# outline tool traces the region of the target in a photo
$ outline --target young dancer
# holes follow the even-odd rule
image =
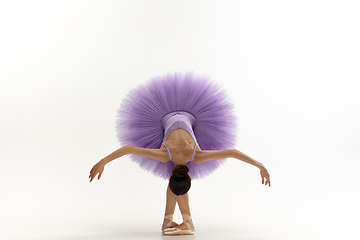
[[[91,182],[97,175],[99,180],[106,164],[111,161],[127,154],[144,169],[150,171],[155,175],[169,180],[166,196],[167,196],[164,219],[162,229],[164,235],[175,235],[194,234],[195,230],[191,216],[188,197],[188,191],[191,185],[191,179],[201,178],[209,174],[216,169],[228,158],[234,158],[248,163],[259,168],[263,184],[270,186],[270,176],[264,165],[232,147],[235,140],[235,117],[232,112],[233,106],[228,100],[224,91],[217,85],[209,81],[208,78],[195,76],[191,73],[169,75],[155,78],[130,92],[124,100],[118,112],[117,123],[118,137],[123,146],[98,162],[91,170],[89,177]],[[173,215],[177,202],[183,217],[183,222],[179,225],[173,221]]]

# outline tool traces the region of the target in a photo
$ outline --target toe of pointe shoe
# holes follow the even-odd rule
[[[162,227],[161,230],[163,233],[166,229],[166,231],[174,231],[175,229],[178,225],[177,223],[175,226],[171,227]]]
[[[194,235],[195,230],[194,229],[188,230],[190,229],[185,230],[182,230],[177,228],[168,228],[170,229],[165,229],[164,232],[165,235]]]
[[[165,234],[165,232],[171,232],[176,230],[176,227],[167,227],[169,228],[164,228],[162,229],[162,233]]]

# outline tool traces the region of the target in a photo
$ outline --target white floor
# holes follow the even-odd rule
[[[282,224],[273,228],[270,226],[236,226],[230,227],[219,224],[218,226],[209,226],[198,224],[195,235],[181,236],[163,236],[161,232],[148,226],[134,226],[122,228],[120,223],[119,226],[106,227],[97,229],[98,233],[90,234],[77,234],[79,233],[69,234],[59,233],[52,236],[33,238],[18,238],[21,239],[68,240],[104,240],[127,239],[135,240],[140,239],[156,240],[171,239],[198,239],[196,240],[203,239],[233,239],[256,240],[282,240],[323,239],[342,239],[333,237],[329,234],[322,233],[313,228],[304,228],[304,226],[287,226]]]

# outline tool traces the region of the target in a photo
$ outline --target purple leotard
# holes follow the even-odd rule
[[[169,155],[170,160],[172,160],[171,154],[168,148],[165,143],[167,139],[171,132],[177,129],[183,129],[187,131],[191,136],[195,142],[195,146],[194,151],[192,155],[191,161],[193,161],[196,149],[198,145],[193,129],[195,128],[196,121],[194,116],[191,114],[187,112],[183,111],[176,111],[167,114],[163,117],[161,122],[164,130],[164,138],[162,143],[165,147],[166,148]]]

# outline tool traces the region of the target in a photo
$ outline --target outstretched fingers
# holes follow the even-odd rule
[[[95,177],[97,174],[98,173],[93,174],[95,173],[91,173],[89,177],[90,178],[90,182],[92,182],[92,181]]]
[[[271,178],[267,177],[262,176],[262,183],[263,185],[265,181],[265,186],[268,185],[269,185],[270,188],[270,179]]]
[[[94,168],[95,167],[93,167],[90,172],[89,176],[90,180],[90,182],[93,180],[94,176],[93,177]]]
[[[266,169],[267,168],[262,167],[264,168],[261,168],[260,172],[262,180],[262,184],[264,184],[265,181],[265,186],[269,184],[269,188],[271,186],[270,181],[270,175]]]
[[[96,166],[94,166],[91,170],[90,172],[89,179],[90,177],[90,182],[92,182],[92,180],[96,177],[97,173],[97,171],[95,171],[94,167]]]
[[[271,187],[270,178],[270,177],[269,175],[266,180],[265,186],[266,185],[268,184],[269,186],[270,187]]]
[[[92,181],[96,176],[97,175],[98,175],[98,179],[99,181],[104,170],[104,166],[105,165],[97,163],[99,164],[93,165],[95,166],[91,169],[89,177],[90,178],[90,182],[92,182]]]

